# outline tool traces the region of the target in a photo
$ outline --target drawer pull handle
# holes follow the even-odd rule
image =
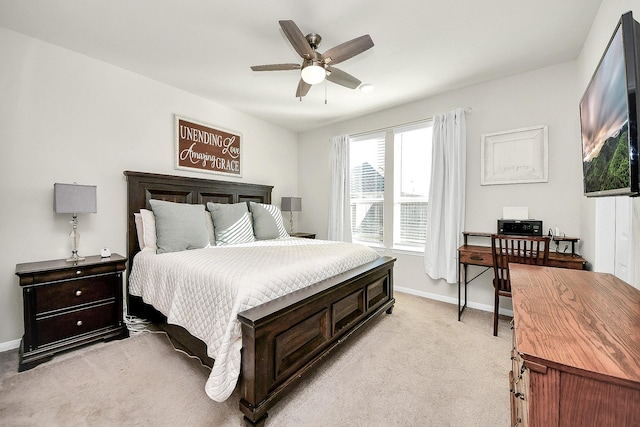
[[[77,270],[76,273],[76,275],[79,275],[83,272],[81,270]]]
[[[474,255],[470,256],[471,259],[477,261],[482,261],[483,259],[483,257],[481,256]]]
[[[76,323],[77,326],[82,326],[83,324],[82,320],[78,320]]]
[[[75,292],[75,296],[78,297],[82,295],[82,291],[81,290],[78,290]]]

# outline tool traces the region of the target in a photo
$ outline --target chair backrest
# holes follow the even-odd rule
[[[549,244],[550,240],[548,236],[523,236],[501,235],[493,234],[491,238],[494,273],[494,285],[499,292],[510,293],[511,289],[510,282],[509,263],[527,264],[544,266],[548,264],[549,252]]]

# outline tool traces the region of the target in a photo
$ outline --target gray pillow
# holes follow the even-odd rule
[[[226,204],[219,204],[208,202],[207,207],[211,214],[213,220],[216,246],[220,246],[251,242],[255,241],[250,215],[248,211],[246,203]]]
[[[250,206],[253,219],[253,228],[256,239],[261,240],[289,237],[289,236],[284,226],[281,211],[277,206],[250,202]]]
[[[169,202],[151,199],[149,202],[153,211],[156,221],[157,248],[156,253],[164,253],[181,251],[189,249],[205,248],[209,243],[209,239],[204,214],[204,206],[190,204]]]

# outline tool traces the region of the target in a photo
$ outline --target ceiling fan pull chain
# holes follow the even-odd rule
[[[327,103],[327,83],[326,83],[327,81],[325,80],[325,101],[324,99],[325,106]]]

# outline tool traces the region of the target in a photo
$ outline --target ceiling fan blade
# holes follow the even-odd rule
[[[369,35],[363,35],[363,36],[353,39],[332,48],[325,52],[322,56],[326,64],[336,64],[344,61],[373,47],[374,43]]]
[[[297,53],[303,58],[310,59],[315,57],[315,52],[297,25],[291,20],[281,20],[279,23],[286,36]]]
[[[361,84],[360,80],[345,72],[336,68],[331,67],[327,67],[327,74],[326,79],[332,82],[346,87],[351,89],[355,89]]]
[[[301,64],[290,63],[284,64],[277,64],[261,65],[251,66],[250,68],[254,71],[279,71],[294,70],[298,70],[301,68]]]
[[[301,78],[300,80],[297,89],[296,93],[296,97],[299,98],[304,97],[309,91],[311,87],[311,85],[306,83]]]

